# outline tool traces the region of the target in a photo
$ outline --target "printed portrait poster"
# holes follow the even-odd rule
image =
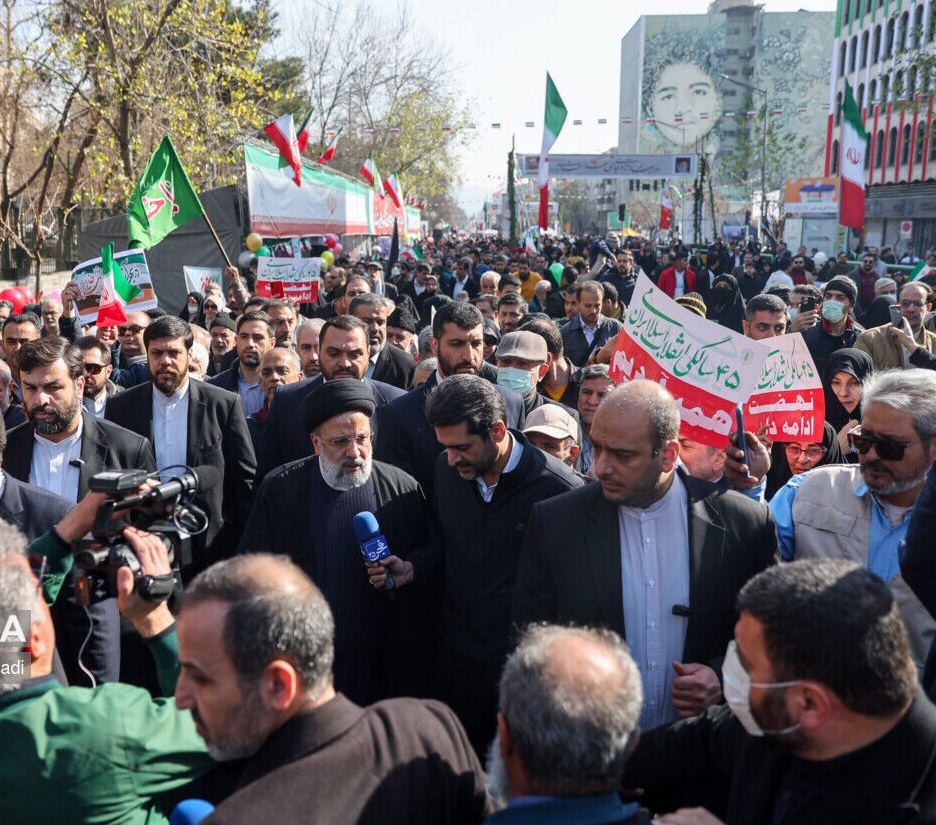
[[[758,378],[755,390],[745,406],[745,430],[756,431],[766,426],[766,435],[774,442],[822,442],[825,416],[824,393],[819,375],[801,334],[795,332],[759,342],[768,353]]]
[[[223,270],[219,267],[206,267],[190,266],[184,265],[183,270],[187,292],[195,292],[203,296],[205,295],[209,284],[215,284],[222,289],[223,295],[223,285],[222,278]]]
[[[121,252],[114,253],[115,264],[119,266],[124,277],[142,291],[124,308],[126,313],[157,308],[157,299],[143,249],[132,249]],[[72,271],[71,279],[78,287],[79,297],[76,303],[80,324],[94,324],[97,319],[103,280],[102,258],[98,257],[78,264]]]
[[[259,257],[256,287],[258,295],[269,298],[291,298],[301,303],[310,303],[318,300],[322,258],[285,258]]]
[[[746,401],[754,390],[768,354],[767,348],[755,341],[686,310],[656,287],[645,274],[641,273],[624,320],[624,327],[619,336],[610,371],[612,379],[617,382],[645,379],[656,381],[676,398],[682,422],[680,435],[709,446],[724,447],[729,444],[729,433],[735,430],[735,407]]]

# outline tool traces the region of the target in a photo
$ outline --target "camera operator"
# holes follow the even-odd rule
[[[6,626],[13,611],[29,611],[30,623],[22,628],[24,637],[17,650],[0,653],[6,663],[19,656],[27,672],[15,683],[0,673],[0,707],[0,740],[4,745],[0,766],[0,821],[7,823],[47,823],[80,822],[148,823],[165,821],[156,807],[155,796],[186,784],[213,766],[190,713],[177,710],[172,698],[153,699],[146,690],[121,683],[106,683],[95,688],[63,687],[51,675],[55,635],[47,602],[54,599],[71,564],[70,545],[88,532],[106,495],[90,492],[58,525],[28,546],[30,558],[43,557],[41,583],[27,561],[25,538],[11,525],[0,524],[0,617]],[[116,574],[118,608],[143,638],[156,662],[162,693],[171,697],[179,671],[175,623],[165,602],[145,602],[135,590],[133,572],[124,566]],[[129,526],[122,535],[140,562],[141,575],[164,576],[171,573],[167,551],[160,538]]]

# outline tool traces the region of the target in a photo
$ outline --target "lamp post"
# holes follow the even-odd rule
[[[767,204],[766,183],[766,159],[769,109],[768,110],[768,94],[767,90],[743,82],[722,73],[721,78],[741,87],[745,88],[763,95],[764,99],[764,117],[762,143],[761,172],[761,213],[760,234],[762,245],[764,239]]]

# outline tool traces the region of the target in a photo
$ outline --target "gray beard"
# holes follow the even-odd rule
[[[319,457],[319,466],[323,479],[328,486],[337,491],[347,491],[364,485],[370,477],[372,468],[372,460],[370,456],[362,460],[361,466],[353,473],[344,473],[344,464],[332,462],[321,453]]]

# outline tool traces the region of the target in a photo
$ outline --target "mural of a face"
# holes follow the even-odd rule
[[[671,63],[660,72],[653,90],[650,106],[657,130],[674,145],[685,150],[690,150],[711,131],[722,112],[720,96],[712,77],[697,64],[687,62]],[[682,123],[675,122],[681,115]],[[701,119],[705,113],[707,118]]]

